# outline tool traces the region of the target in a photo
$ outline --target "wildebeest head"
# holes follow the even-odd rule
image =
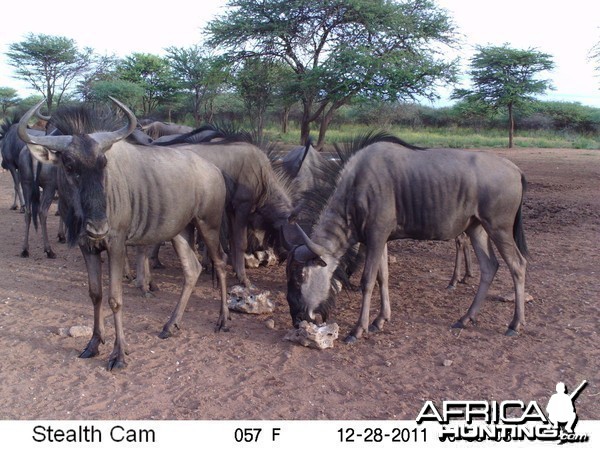
[[[53,164],[59,166],[59,179],[61,201],[66,203],[69,217],[63,217],[67,223],[69,242],[73,245],[78,241],[83,231],[91,241],[99,241],[109,233],[109,227],[106,210],[105,171],[107,164],[106,152],[117,142],[127,137],[135,128],[137,121],[132,112],[123,104],[111,98],[119,108],[123,110],[129,123],[117,131],[57,136],[33,136],[27,133],[26,124],[41,106],[43,101],[37,104],[20,119],[18,132],[22,140],[26,142],[33,156],[39,161],[46,164]]]
[[[333,282],[333,272],[335,267],[332,256],[322,247],[312,242],[304,232],[298,227],[299,232],[305,240],[305,244],[297,246],[290,250],[288,254],[286,269],[287,283],[287,299],[293,324],[296,328],[302,320],[314,321],[318,313],[325,323],[334,305],[335,296],[338,290],[338,285]]]

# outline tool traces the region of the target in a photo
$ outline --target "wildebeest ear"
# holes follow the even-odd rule
[[[51,164],[55,165],[58,164],[59,160],[57,152],[50,150],[45,147],[39,145],[31,144],[27,144],[28,148],[29,148],[30,152],[35,159],[44,164]]]

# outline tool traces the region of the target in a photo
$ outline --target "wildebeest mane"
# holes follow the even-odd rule
[[[83,104],[79,105],[60,106],[53,114],[49,122],[58,130],[60,134],[67,135],[89,134],[101,131],[112,131],[122,126],[122,121],[118,115],[113,112],[110,108],[98,105]]]
[[[371,130],[363,134],[358,135],[349,141],[341,145],[337,143],[333,145],[339,159],[345,164],[348,160],[352,156],[360,150],[370,145],[380,142],[385,142],[397,144],[412,150],[426,150],[426,148],[414,145],[407,142],[386,131],[380,130]]]

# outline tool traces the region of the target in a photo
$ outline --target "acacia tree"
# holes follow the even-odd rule
[[[259,2],[252,0],[229,0],[227,13],[207,24],[208,44],[226,50],[229,58],[235,61],[257,57],[261,57],[283,62],[292,69],[287,85],[292,87],[303,108],[300,140],[305,143],[312,123],[321,122],[317,148],[322,147],[327,129],[339,109],[358,94],[389,101],[406,100],[421,97],[435,98],[435,82],[453,82],[455,78],[455,62],[444,62],[440,52],[442,45],[454,44],[454,27],[445,11],[439,8],[430,0],[407,0],[400,2],[384,0],[266,0]]]
[[[148,116],[162,104],[170,104],[176,96],[177,92],[177,85],[168,63],[165,59],[155,55],[143,53],[134,53],[119,62],[116,72],[118,79],[136,84],[143,89],[142,104],[143,115]]]
[[[29,83],[32,87],[46,98],[46,105],[49,113],[52,109],[56,95],[56,104],[59,105],[63,96],[74,81],[88,71],[93,59],[93,49],[85,48],[80,51],[77,47],[74,40],[64,37],[29,33],[24,41],[10,44],[9,50],[6,54],[8,58],[8,63],[15,68],[15,77]]]
[[[6,115],[7,110],[11,107],[17,105],[19,102],[18,92],[14,89],[9,87],[0,87],[0,108],[2,112],[2,115]]]
[[[493,110],[506,109],[508,113],[509,143],[509,148],[513,148],[514,128],[514,110],[534,100],[536,94],[543,94],[546,90],[551,88],[550,81],[536,78],[539,73],[553,68],[554,64],[550,55],[533,49],[522,50],[510,48],[507,43],[501,46],[478,47],[476,54],[470,59],[471,69],[468,73],[472,79],[473,89],[456,89],[451,96],[455,99],[463,99],[485,105]]]
[[[204,104],[204,120],[208,122],[212,121],[212,101],[221,90],[230,75],[223,60],[208,52],[206,48],[196,45],[186,48],[170,47],[166,49],[169,64],[175,76],[183,90],[193,93],[193,111],[194,119],[197,125],[201,122],[201,109]]]

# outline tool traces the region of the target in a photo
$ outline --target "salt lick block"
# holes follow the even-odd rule
[[[254,288],[249,288],[239,285],[235,285],[229,290],[228,308],[233,311],[241,312],[251,314],[264,314],[273,312],[274,308],[273,302],[269,299],[270,291],[260,291]]]
[[[328,324],[324,323],[319,325],[305,321],[301,321],[297,329],[290,330],[283,339],[298,343],[306,347],[310,347],[320,349],[332,348],[334,342],[338,337],[339,326],[335,323]]]

